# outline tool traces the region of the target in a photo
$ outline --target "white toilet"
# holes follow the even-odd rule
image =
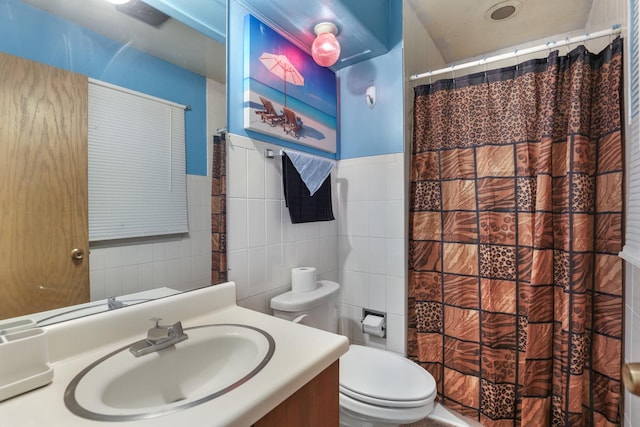
[[[340,359],[340,426],[367,427],[385,427],[411,423],[423,419],[433,411],[436,394],[436,384],[434,378],[424,369],[407,359],[391,352],[358,345],[351,345],[349,350]],[[274,316],[336,333],[338,316],[336,303],[339,284],[329,281],[318,281],[318,289],[308,292],[287,292],[271,299],[271,306]]]

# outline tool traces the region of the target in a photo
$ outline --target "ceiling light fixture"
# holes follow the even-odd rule
[[[335,24],[328,22],[324,22],[317,24],[314,28],[314,32],[316,36],[311,48],[312,56],[315,62],[319,65],[325,67],[330,67],[336,63],[340,55],[341,50],[340,45],[336,37],[338,30]]]
[[[117,5],[123,4],[128,2],[131,0],[105,0],[108,2]]]
[[[511,5],[506,5],[508,6],[503,6],[498,9],[497,9],[491,13],[491,18],[494,20],[502,20],[507,18],[513,15],[516,11],[515,7]]]
[[[515,16],[519,12],[522,7],[522,2],[518,0],[507,0],[495,4],[489,8],[485,14],[485,19],[488,21],[502,21],[507,20]]]

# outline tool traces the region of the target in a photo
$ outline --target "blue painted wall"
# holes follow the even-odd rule
[[[16,0],[0,0],[0,51],[89,76],[90,77],[192,107],[185,115],[187,174],[207,175],[206,97],[206,79],[201,76],[92,32]]]
[[[337,159],[361,157],[404,152],[404,141],[402,31],[402,1],[389,1],[389,45],[391,49],[387,54],[367,60],[339,70],[337,74],[339,90],[338,146]],[[243,51],[238,47],[243,45],[243,17],[250,12],[234,0],[230,0],[228,5],[227,40],[228,61],[227,96],[228,131],[234,133],[327,157],[327,153],[266,136],[255,132],[245,131],[243,126]],[[378,101],[374,109],[370,110],[365,102],[365,90],[371,84],[376,84]]]
[[[402,1],[390,1],[389,8],[390,50],[387,54],[370,59],[339,70],[338,75],[340,90],[340,135],[341,145],[340,155],[341,159],[400,153],[404,151],[403,74],[402,37]],[[366,88],[372,84],[376,86],[377,100],[374,109],[369,109],[366,103],[365,94]]]

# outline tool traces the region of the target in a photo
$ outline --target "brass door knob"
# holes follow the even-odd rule
[[[625,386],[632,394],[640,396],[640,363],[628,363],[623,366],[622,371],[622,379]]]
[[[74,260],[82,260],[84,257],[84,252],[83,250],[78,248],[74,248],[71,253],[73,261]]]

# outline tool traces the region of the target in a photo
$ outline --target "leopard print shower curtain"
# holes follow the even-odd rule
[[[617,39],[597,55],[580,46],[564,57],[553,51],[548,58],[528,61],[519,65],[416,87],[411,187],[409,275],[409,356],[434,375],[440,402],[488,426],[619,426],[620,370],[623,313],[622,282],[623,261],[617,256],[622,247],[623,201],[623,156],[622,39]]]
[[[213,149],[212,184],[211,198],[212,244],[212,260],[211,285],[228,281],[227,280],[226,235],[226,148],[225,133],[220,136],[214,136]]]

